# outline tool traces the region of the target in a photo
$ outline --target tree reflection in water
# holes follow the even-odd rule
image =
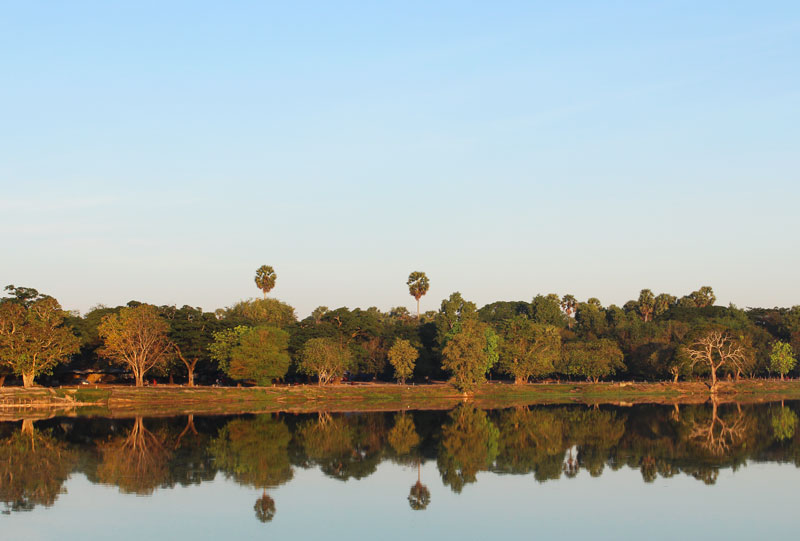
[[[772,415],[771,424],[775,438],[779,441],[789,440],[794,436],[798,420],[797,414],[789,408],[782,406],[777,412]]]
[[[264,491],[261,497],[257,499],[254,508],[255,513],[258,520],[263,523],[271,522],[275,514],[275,501]]]
[[[411,509],[416,510],[425,510],[430,503],[431,499],[430,492],[426,485],[422,484],[421,479],[421,465],[418,460],[418,478],[416,483],[411,487],[408,499]]]
[[[0,441],[0,498],[5,504],[5,513],[13,511],[31,511],[36,505],[50,506],[54,504],[58,496],[65,492],[63,485],[77,461],[77,454],[68,448],[66,443],[54,437],[51,430],[42,431],[35,429],[32,420],[24,420],[20,429]]]
[[[273,488],[285,483],[293,478],[293,470],[289,460],[288,451],[291,436],[285,422],[271,415],[261,415],[254,418],[242,418],[231,420],[219,432],[217,437],[211,441],[209,448],[215,459],[216,466],[230,478],[234,479],[239,483],[263,490],[262,496],[255,501],[254,509],[257,519],[263,523],[271,521],[276,512],[274,499],[265,493],[267,488]]]
[[[499,430],[490,420],[486,412],[468,404],[461,404],[450,413],[450,421],[442,429],[442,441],[437,461],[444,484],[457,493],[461,492],[466,484],[475,483],[477,472],[489,470],[493,465],[498,453]]]
[[[478,473],[529,475],[539,483],[559,479],[566,482],[584,472],[592,476],[626,467],[640,471],[644,483],[683,474],[708,484],[717,483],[721,469],[741,467],[750,461],[800,462],[799,403],[746,405],[714,401],[709,404],[631,407],[563,405],[484,410],[465,402],[449,412],[425,411],[395,413],[274,415],[156,419],[66,418],[38,421],[0,423],[0,496],[8,512],[54,504],[72,470],[82,472],[90,481],[114,485],[122,492],[149,496],[156,488],[203,483],[222,473],[230,480],[258,491],[254,511],[258,521],[269,522],[275,515],[275,501],[268,491],[294,479],[294,468],[317,468],[326,476],[343,481],[369,477],[384,460],[417,467],[417,480],[405,494],[411,510],[424,510],[431,502],[431,492],[421,479],[422,462],[435,459],[444,486],[457,493],[478,480]]]
[[[97,469],[97,476],[101,483],[118,486],[121,492],[142,495],[149,495],[158,487],[165,483],[169,474],[168,463],[171,452],[167,444],[167,435],[166,431],[151,432],[146,428],[142,417],[136,417],[128,434],[111,439],[98,445],[103,459]]]
[[[425,510],[430,502],[430,491],[421,481],[421,457],[418,451],[418,447],[420,443],[420,438],[415,426],[413,417],[402,412],[395,415],[395,423],[388,435],[388,443],[396,454],[395,460],[404,464],[416,461],[417,471],[417,482],[411,486],[408,498],[409,506],[414,510]]]

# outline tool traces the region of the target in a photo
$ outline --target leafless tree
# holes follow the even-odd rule
[[[709,367],[711,375],[711,392],[716,393],[718,380],[716,372],[720,369],[727,369],[737,373],[743,371],[748,359],[748,353],[745,347],[737,340],[731,337],[728,331],[719,329],[707,331],[684,349],[691,361],[692,368],[699,364]]]

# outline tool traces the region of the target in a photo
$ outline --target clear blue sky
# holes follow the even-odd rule
[[[481,304],[497,300],[529,300],[537,293],[570,293],[620,305],[646,287],[681,295],[706,284],[714,287],[720,302],[751,306],[800,305],[800,213],[800,3],[796,2],[459,2],[1,2],[0,25],[0,282],[35,287],[57,297],[68,310],[140,301],[218,308],[258,293],[252,281],[255,267],[271,263],[279,273],[275,296],[295,306],[302,317],[316,306],[413,306],[404,281],[411,270],[426,270],[433,284],[422,309],[433,309],[454,290]]]

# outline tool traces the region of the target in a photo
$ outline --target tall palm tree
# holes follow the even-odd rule
[[[272,266],[263,265],[256,270],[255,281],[258,288],[262,291],[265,299],[267,293],[274,288],[277,276]]]
[[[429,280],[424,272],[415,271],[410,274],[407,283],[409,287],[409,293],[414,297],[417,302],[417,314],[419,320],[420,314],[420,298],[428,292],[429,288]]]
[[[644,322],[647,322],[651,320],[655,307],[655,297],[650,289],[642,289],[638,301],[638,310]]]
[[[568,294],[563,296],[561,300],[561,308],[566,313],[568,326],[571,329],[573,325],[573,321],[572,316],[575,313],[577,305],[577,300],[572,294]]]

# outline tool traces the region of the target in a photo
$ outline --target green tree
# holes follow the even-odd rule
[[[567,374],[584,377],[596,382],[603,378],[614,374],[619,370],[624,369],[623,354],[616,342],[606,339],[565,343],[563,350]]]
[[[4,302],[0,304],[0,364],[15,374],[22,376],[24,387],[33,386],[34,378],[42,374],[50,374],[55,366],[68,360],[69,356],[79,351],[79,341],[70,328],[63,324],[67,314],[53,297],[41,297],[36,295],[26,297],[26,302]]]
[[[228,372],[232,351],[239,343],[241,336],[248,332],[252,328],[244,325],[240,325],[235,327],[221,330],[213,333],[213,342],[208,346],[208,350],[212,359],[218,362],[219,369],[224,372]]]
[[[459,331],[462,324],[467,321],[478,321],[477,307],[473,302],[467,301],[463,298],[459,292],[455,292],[447,299],[442,301],[441,307],[436,317],[436,325],[437,337],[440,347],[444,347],[445,343],[455,334]]]
[[[537,324],[522,316],[517,316],[503,324],[499,367],[505,373],[513,377],[516,383],[522,383],[527,381],[532,377],[543,377],[555,372],[554,364],[560,357],[561,339],[557,328],[551,325],[545,325]]]
[[[596,303],[587,302],[585,303],[579,303],[576,308],[575,317],[578,333],[586,337],[595,338],[606,333],[608,329],[607,315],[604,309]]]
[[[469,320],[460,325],[460,329],[447,343],[442,352],[443,356],[443,368],[452,374],[451,382],[460,390],[464,392],[469,391],[485,380],[486,374],[497,361],[498,357],[498,337],[488,325],[474,320]]]
[[[406,379],[412,375],[419,353],[411,344],[408,340],[398,338],[388,352],[389,363],[394,367],[396,377],[400,384],[404,384]]]
[[[224,369],[225,373],[234,380],[253,382],[258,385],[267,386],[271,385],[274,380],[283,378],[286,374],[291,362],[288,350],[289,334],[285,331],[274,327],[260,326],[248,330],[240,336],[237,344],[231,349],[229,360]]]
[[[424,272],[415,271],[410,274],[407,283],[410,295],[414,297],[417,302],[417,314],[419,320],[420,314],[420,298],[428,292],[429,288],[429,280]]]
[[[530,315],[532,320],[537,323],[553,325],[560,328],[565,327],[565,319],[561,309],[561,301],[557,294],[550,294],[546,296],[538,295],[531,300]]]
[[[690,294],[679,299],[677,305],[683,308],[703,308],[712,306],[716,300],[712,287],[704,286],[698,290],[691,293]]]
[[[787,373],[794,369],[796,362],[791,345],[785,342],[778,341],[773,344],[770,356],[770,370],[779,373],[782,381]]]
[[[118,314],[110,314],[104,317],[97,330],[105,345],[97,353],[113,362],[126,366],[133,372],[136,386],[143,386],[146,373],[152,369],[164,365],[169,361],[173,347],[167,336],[169,327],[165,319],[159,316],[155,307],[144,303],[137,306],[122,308]]]
[[[263,265],[256,270],[255,281],[256,285],[262,292],[265,299],[267,293],[273,289],[276,283],[277,276],[272,266]]]
[[[330,338],[312,338],[306,342],[301,351],[298,369],[301,373],[318,377],[319,386],[325,384],[336,378],[341,378],[349,368],[352,362],[352,355],[347,347]]]

